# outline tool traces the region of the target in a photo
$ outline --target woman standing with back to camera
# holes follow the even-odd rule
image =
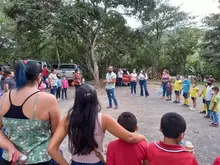
[[[90,85],[84,85],[79,87],[76,93],[74,105],[70,110],[67,116],[62,120],[57,129],[50,143],[48,148],[48,152],[57,163],[63,165],[68,165],[68,163],[60,152],[59,147],[62,142],[68,133],[69,141],[69,149],[72,155],[72,165],[102,165],[102,161],[96,154],[98,153],[103,154],[103,143],[106,130],[107,131],[125,141],[132,143],[138,142],[146,138],[142,135],[131,133],[127,131],[114,120],[111,116],[101,113],[101,107],[98,100],[97,95],[95,88]]]
[[[4,148],[3,158],[1,161],[1,165],[10,165],[12,159],[15,155],[20,156],[24,155],[27,156],[27,160],[26,164],[48,165],[52,165],[51,159],[47,151],[48,145],[52,135],[57,127],[59,123],[60,119],[60,114],[57,102],[55,97],[47,93],[38,91],[38,86],[41,81],[41,66],[35,61],[19,61],[16,66],[15,76],[16,84],[16,89],[10,91],[4,95],[1,101],[0,116],[0,148]],[[8,136],[5,136],[2,129],[3,125],[4,125],[7,131]]]

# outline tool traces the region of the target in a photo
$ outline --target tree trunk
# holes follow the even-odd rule
[[[95,82],[95,86],[100,87],[99,71],[98,62],[97,64],[97,59],[95,58],[95,54],[94,45],[92,45],[91,48],[91,57],[92,61],[93,65],[92,63],[93,67],[93,74],[92,72]]]

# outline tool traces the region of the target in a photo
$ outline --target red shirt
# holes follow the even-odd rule
[[[119,139],[120,140],[116,140],[109,143],[107,153],[107,165],[142,165],[143,160],[146,160],[146,156],[148,145],[146,141],[142,141],[138,143],[134,144],[131,144]]]
[[[220,165],[220,157],[217,157],[213,165]]]
[[[42,74],[44,77],[48,77],[48,75],[49,73],[47,68],[43,68],[42,70]]]
[[[149,146],[148,151],[147,158],[150,164],[151,165],[198,165],[198,164],[193,154],[185,151],[183,147],[179,145],[166,145],[161,141],[157,143],[151,143]]]
[[[74,83],[76,86],[80,86],[81,84],[81,75],[79,73],[75,73],[74,78]]]

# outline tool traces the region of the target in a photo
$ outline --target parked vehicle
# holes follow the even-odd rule
[[[82,72],[78,66],[79,65],[74,64],[64,63],[62,64],[60,64],[60,65],[56,71],[58,75],[59,74],[62,75],[66,75],[67,79],[70,81],[72,81],[74,77],[75,70],[78,69],[81,75],[82,73]]]
[[[130,74],[127,69],[123,69],[123,73],[122,84],[125,86],[130,86]],[[116,85],[118,85],[118,76],[116,80]],[[115,72],[117,76],[118,70],[115,71]]]

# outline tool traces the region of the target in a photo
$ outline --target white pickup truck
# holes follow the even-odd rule
[[[80,72],[81,74],[80,67],[79,69],[78,65],[74,64],[65,63],[61,64],[60,64],[59,68],[56,70],[57,74],[62,75],[60,76],[65,75],[69,81],[72,81],[74,77],[75,70],[78,69]]]

